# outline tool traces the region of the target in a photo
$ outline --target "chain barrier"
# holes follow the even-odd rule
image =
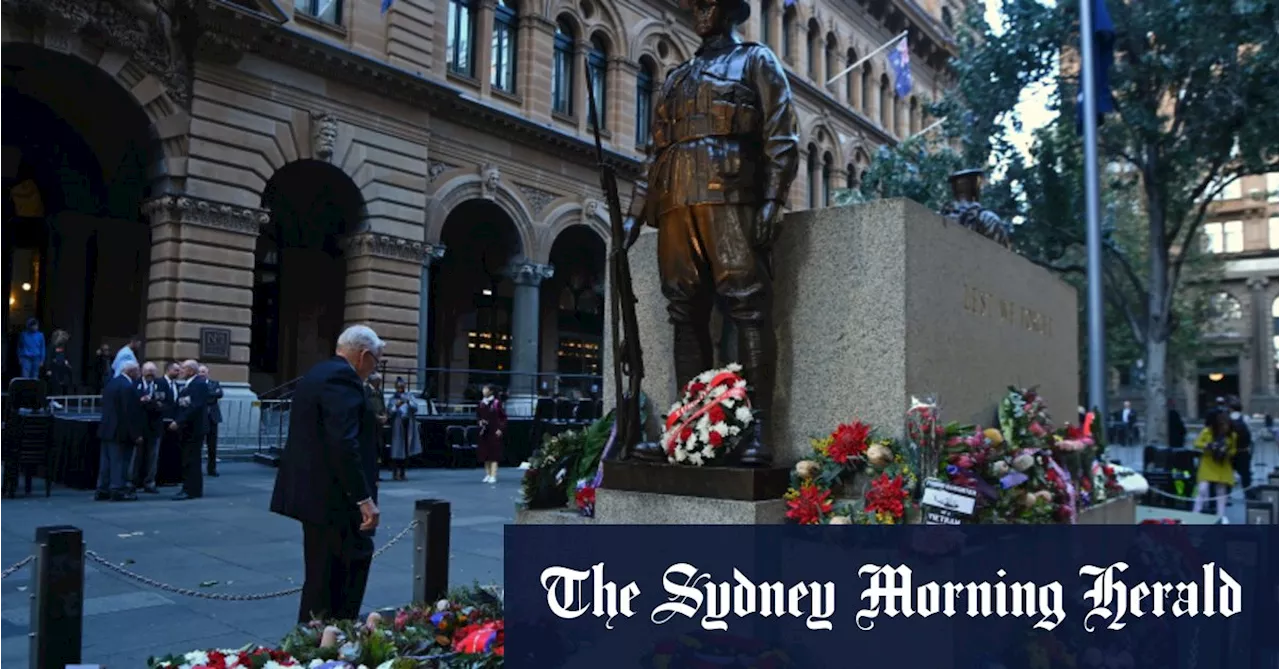
[[[85,550],[85,557],[113,572],[143,584],[169,593],[197,598],[221,601],[259,601],[292,595],[301,591],[301,586],[271,592],[255,594],[228,594],[202,591],[170,585],[137,573],[108,560],[92,550]],[[415,519],[373,553],[372,560],[377,558],[407,535],[420,524]],[[3,572],[4,579],[34,559],[34,555],[26,558]]]
[[[6,569],[0,574],[0,580],[7,578],[35,559],[35,555],[28,555],[28,556]]]

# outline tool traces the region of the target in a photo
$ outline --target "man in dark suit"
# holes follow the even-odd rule
[[[374,548],[369,534],[378,526],[379,512],[374,497],[376,490],[376,461],[368,450],[378,427],[362,382],[377,368],[385,343],[367,326],[352,326],[340,335],[335,356],[312,367],[297,384],[292,400],[289,434],[280,460],[270,510],[302,522],[305,574],[298,619],[300,623],[326,618],[355,619],[359,614]]]
[[[130,489],[127,478],[127,469],[131,459],[133,449],[144,442],[146,430],[146,417],[133,385],[139,377],[139,368],[136,362],[124,362],[120,368],[120,374],[109,381],[104,389],[102,397],[102,417],[98,432],[101,444],[100,470],[96,500],[110,499],[114,501],[130,501],[138,499]]]
[[[217,466],[217,445],[219,425],[223,420],[219,402],[224,395],[219,382],[210,378],[208,366],[200,365],[199,374],[208,384],[210,399],[208,411],[208,431],[206,437],[207,451],[206,474],[211,477],[218,477]]]
[[[372,436],[372,440],[374,452],[373,469],[376,481],[381,481],[380,472],[384,448],[388,442],[389,428],[389,416],[382,387],[381,376],[375,372],[367,380],[365,388],[368,399],[369,408],[373,413],[376,427]]]
[[[193,359],[181,363],[180,379],[178,383],[176,406],[174,421],[168,429],[179,432],[182,468],[183,490],[172,499],[180,501],[203,497],[203,479],[200,467],[201,451],[206,435],[208,422],[209,392],[208,384],[198,375],[199,363]]]
[[[147,493],[155,494],[159,492],[156,483],[159,458],[159,452],[164,430],[164,418],[169,415],[174,398],[167,379],[159,374],[157,366],[150,361],[142,365],[142,374],[135,387],[146,416],[146,433],[143,445],[135,449],[130,470],[134,485]]]

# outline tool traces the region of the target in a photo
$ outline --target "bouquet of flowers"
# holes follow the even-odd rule
[[[578,482],[575,497],[575,505],[581,514],[586,517],[594,517],[594,511],[596,487],[591,480],[583,479]]]
[[[725,368],[706,371],[685,385],[682,399],[673,405],[666,419],[661,442],[671,463],[685,463],[699,466],[721,457],[732,448],[738,438],[750,427],[754,420],[747,394],[747,381],[740,375],[741,365],[731,364]]]
[[[189,652],[184,654],[148,658],[147,665],[149,669],[275,669],[283,667],[296,667],[300,666],[296,660],[284,651],[262,647],[247,646],[239,649],[215,649]]]
[[[585,432],[567,431],[558,435],[546,437],[541,447],[530,459],[530,467],[524,472],[521,484],[522,503],[531,509],[564,508],[568,501],[568,477],[582,454],[586,438]]]

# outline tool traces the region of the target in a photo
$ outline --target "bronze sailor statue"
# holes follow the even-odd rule
[[[647,180],[638,187],[630,209],[632,242],[641,223],[657,228],[660,279],[674,333],[675,375],[683,383],[714,366],[710,319],[717,303],[736,328],[738,357],[749,385],[758,426],[767,424],[773,404],[776,347],[773,325],[771,250],[799,161],[796,114],[787,77],[779,60],[767,46],[738,39],[734,28],[750,16],[750,7],[744,0],[685,0],[691,3],[695,30],[703,42],[692,58],[671,70],[655,101]],[[760,428],[737,446],[741,465],[768,466],[773,458]],[[660,447],[650,444],[637,446],[632,454],[647,459],[666,459]]]

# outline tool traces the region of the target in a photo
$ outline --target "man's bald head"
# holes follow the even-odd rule
[[[156,364],[152,362],[147,362],[142,365],[141,372],[144,377],[149,377],[153,378],[158,375],[158,368]]]
[[[128,361],[122,364],[120,368],[120,374],[129,378],[135,380],[140,376],[139,366],[136,362]]]
[[[182,374],[183,378],[191,378],[199,374],[199,362],[193,359],[189,359],[181,363]]]

